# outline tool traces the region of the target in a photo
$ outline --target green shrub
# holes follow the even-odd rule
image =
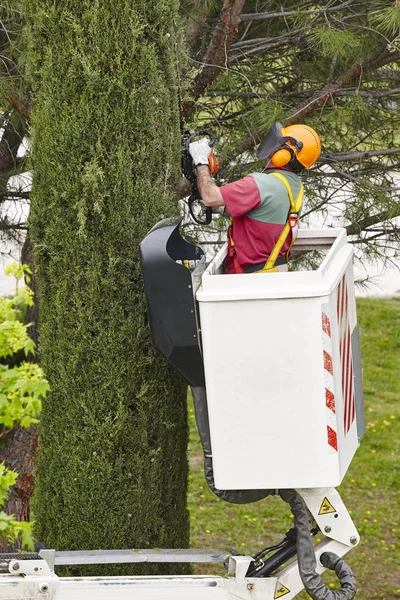
[[[42,370],[37,364],[23,361],[20,365],[11,368],[5,364],[0,364],[0,444],[4,444],[7,434],[17,425],[24,428],[38,422],[37,417],[41,410],[41,399],[45,397],[49,387]],[[10,298],[6,297],[0,298],[0,358],[11,356],[19,351],[23,350],[26,356],[30,353],[34,353],[35,344],[28,336],[27,329],[29,325],[25,324],[20,320],[25,307],[33,305],[33,292],[26,286],[20,288],[18,284],[24,274],[29,277],[30,271],[28,266],[13,263],[6,268],[6,274],[12,274],[17,279],[16,293]],[[12,543],[20,536],[23,548],[33,549],[33,543],[30,522],[18,522],[13,515],[7,515],[4,511],[0,511],[0,539],[6,539],[8,543]],[[4,463],[0,463],[0,508],[7,499],[10,488],[14,485],[18,477],[18,473],[7,468]]]

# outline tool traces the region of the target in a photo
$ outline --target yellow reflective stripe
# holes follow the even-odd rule
[[[291,229],[289,221],[287,221],[267,261],[262,269],[258,271],[258,273],[275,271],[274,265],[287,238]],[[273,172],[268,174],[275,177],[278,179],[284,184],[289,196],[291,208],[290,212],[298,213],[302,206],[304,190],[302,182],[300,182],[300,189],[296,200],[294,200],[292,190],[286,177],[280,173]],[[295,240],[293,236],[289,250],[289,251]]]
[[[280,173],[274,172],[273,173],[269,173],[269,175],[273,176],[280,180],[284,185],[288,193],[290,201],[291,207],[291,212],[299,212],[302,206],[303,198],[303,185],[300,181],[300,189],[296,200],[294,200],[292,190],[288,181],[286,177]]]
[[[290,231],[290,226],[287,222],[279,237],[267,261],[264,266],[261,270],[256,272],[262,272],[271,271],[274,267],[275,262],[288,236]]]

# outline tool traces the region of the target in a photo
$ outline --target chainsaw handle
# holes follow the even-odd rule
[[[189,197],[188,202],[189,212],[191,217],[197,224],[202,225],[208,225],[211,223],[212,219],[212,208],[210,207],[206,207],[205,210],[205,216],[204,220],[200,220],[194,213],[193,208],[193,204],[198,201],[202,202],[200,198],[196,197],[193,194]]]
[[[207,137],[210,148],[212,148],[216,141],[216,136],[210,131],[201,129],[193,132],[184,139],[185,149],[186,151],[183,156],[183,172],[192,185],[192,193],[188,200],[189,213],[194,222],[200,225],[209,225],[212,220],[212,211],[211,207],[205,207],[204,216],[204,220],[198,218],[194,213],[193,206],[195,202],[201,202],[201,198],[197,188],[196,176],[191,156],[189,150],[190,143],[197,138],[202,137]]]
[[[210,147],[213,147],[216,141],[216,136],[211,132],[207,130],[198,130],[191,134],[186,140],[186,146],[189,151],[189,146],[192,141],[196,138],[200,136],[208,137],[209,138],[209,142],[208,143]]]

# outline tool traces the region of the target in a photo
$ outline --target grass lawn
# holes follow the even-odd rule
[[[359,299],[357,303],[361,336],[364,390],[367,431],[339,490],[361,536],[361,544],[346,555],[345,559],[353,568],[358,584],[357,598],[361,600],[394,600],[400,597],[400,359],[400,299]],[[190,403],[190,478],[189,507],[191,514],[191,529],[192,547],[235,549],[244,554],[253,554],[258,550],[281,540],[285,532],[292,526],[290,510],[278,497],[269,497],[257,503],[242,506],[224,503],[211,493],[204,479],[201,449],[195,423],[193,409]],[[337,587],[337,579],[329,572],[322,576],[330,587]],[[196,572],[216,572],[215,567],[197,565]],[[297,598],[308,599],[308,593],[302,592]]]

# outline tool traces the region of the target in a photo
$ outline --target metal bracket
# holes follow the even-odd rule
[[[339,494],[335,488],[316,488],[314,489],[298,489],[297,491],[302,497],[307,507],[311,513],[322,533],[327,537],[351,548],[356,546],[360,542],[360,537],[356,528]]]
[[[303,589],[296,558],[289,561],[270,577],[262,578],[246,577],[252,556],[235,556],[219,550],[119,550],[58,552],[47,549],[40,551],[40,559],[24,560],[23,556],[7,561],[9,573],[0,574],[0,598],[7,600],[20,600],[25,597],[34,600],[97,600],[104,598],[115,600],[157,600],[171,598],[175,600],[232,600],[274,600],[281,597],[291,600]],[[330,551],[341,557],[359,542],[359,535],[337,491],[333,488],[297,489],[326,539],[315,546],[317,562],[323,552]],[[197,562],[218,563],[228,563],[230,577],[210,576],[106,577],[60,578],[53,572],[54,566],[70,565],[125,563],[146,563]],[[325,570],[320,561],[317,570],[320,574]]]
[[[34,575],[51,575],[52,573],[51,569],[46,561],[42,559],[36,560],[23,560],[23,554],[20,560],[11,560],[9,564],[9,570],[10,574],[15,575],[21,575],[25,576]]]

